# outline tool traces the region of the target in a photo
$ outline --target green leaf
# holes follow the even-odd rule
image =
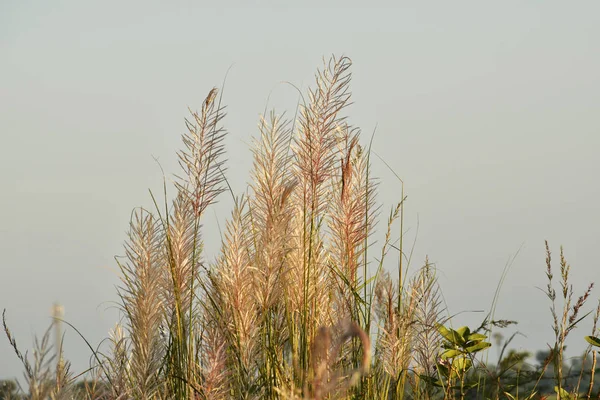
[[[587,317],[587,316],[591,314],[592,311],[590,311],[584,315],[574,322],[572,323],[567,327],[567,331],[569,331],[575,328],[577,324]]]
[[[472,365],[472,361],[470,359],[463,357],[459,358],[455,358],[453,361],[453,369],[459,371],[466,371],[470,369]]]
[[[485,349],[489,347],[491,347],[491,343],[487,342],[480,342],[476,344],[467,348],[466,347],[466,351],[470,353],[474,353]]]
[[[487,338],[487,336],[482,334],[476,333],[472,334],[471,334],[466,337],[467,341],[479,341],[483,340]]]
[[[465,338],[470,335],[470,329],[466,326],[464,326],[460,328],[455,331],[463,338]]]
[[[598,347],[600,347],[600,338],[592,336],[587,336],[586,335],[585,340],[593,346]]]
[[[560,393],[558,386],[555,386],[554,389],[558,396],[558,398],[568,400],[572,399],[572,397],[565,389],[561,388],[560,389]]]
[[[444,327],[445,326],[440,325],[438,325],[438,330],[443,337],[454,345],[461,346],[465,343],[464,339],[458,332],[453,330],[454,329]]]
[[[459,355],[463,354],[463,352],[461,350],[451,349],[442,353],[441,358],[444,359],[453,358]]]

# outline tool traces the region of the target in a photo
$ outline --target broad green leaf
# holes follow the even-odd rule
[[[463,352],[461,350],[451,349],[442,353],[441,358],[444,359],[453,358],[459,355],[463,354]]]
[[[479,341],[483,340],[487,338],[487,336],[482,334],[476,333],[468,335],[467,340],[468,341]]]
[[[585,340],[593,346],[598,347],[600,347],[600,338],[592,336],[587,336],[586,335]]]
[[[470,335],[470,329],[466,326],[464,326],[460,328],[455,331],[462,337],[465,338]]]
[[[472,365],[472,361],[470,359],[463,357],[459,358],[455,358],[453,361],[453,369],[460,371],[466,371],[470,369]]]
[[[470,353],[474,353],[480,351],[489,347],[491,347],[491,343],[487,342],[480,342],[476,344],[467,348],[466,347],[466,351]]]
[[[447,340],[453,344],[460,346],[462,346],[465,342],[463,337],[457,332],[450,328],[445,327],[440,324],[439,326],[438,324],[438,330],[443,337]]]

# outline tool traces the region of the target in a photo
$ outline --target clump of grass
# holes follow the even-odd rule
[[[550,350],[548,361],[553,364],[556,383],[556,391],[559,398],[570,395],[563,387],[563,372],[564,350],[567,338],[569,334],[590,312],[579,318],[581,309],[586,302],[591,293],[594,284],[590,283],[586,291],[573,304],[573,299],[574,291],[572,285],[569,285],[569,273],[571,268],[566,259],[562,247],[560,250],[560,282],[562,299],[563,303],[562,311],[559,313],[556,306],[557,295],[552,283],[554,275],[552,268],[552,261],[551,252],[547,241],[546,244],[546,275],[548,279],[546,294],[551,302],[551,310],[553,321],[553,329],[555,336],[555,341],[554,345]]]
[[[22,363],[24,368],[24,379],[26,391],[17,383],[20,390],[26,393],[27,398],[32,400],[57,399],[66,399],[72,397],[74,390],[74,381],[73,376],[70,371],[70,363],[62,361],[60,354],[62,349],[54,349],[51,343],[51,333],[56,321],[47,329],[41,339],[34,338],[33,361],[29,358],[27,352],[24,354],[20,351],[17,345],[16,340],[8,327],[6,320],[6,310],[4,310],[2,317],[3,327],[10,344],[19,359]]]
[[[274,111],[260,117],[253,145],[253,164],[247,191],[238,197],[222,238],[221,249],[214,261],[204,257],[202,221],[207,208],[229,189],[226,177],[224,110],[218,89],[211,89],[198,112],[191,110],[178,159],[182,171],[175,176],[175,199],[165,199],[161,204],[153,193],[154,209],[135,209],[130,221],[124,259],[118,259],[122,280],[118,290],[123,318],[106,341],[107,351],[94,351],[92,382],[83,393],[87,399],[373,399],[502,398],[519,398],[519,388],[535,380],[524,365],[526,354],[509,353],[502,358],[509,339],[503,348],[497,366],[487,366],[478,356],[492,345],[486,341],[492,325],[506,327],[511,321],[485,319],[478,329],[450,328],[433,264],[428,261],[411,276],[408,272],[411,256],[404,250],[404,188],[399,202],[390,210],[380,251],[371,252],[374,232],[381,209],[377,201],[377,183],[370,171],[371,144],[361,144],[360,130],[350,124],[344,112],[350,102],[351,61],[348,57],[332,58],[317,72],[315,84],[300,104],[297,118],[290,120]],[[547,245],[547,295],[551,299],[556,343],[526,398],[533,399],[549,363],[553,363],[559,399],[577,395],[584,374],[582,370],[576,390],[569,394],[563,386],[563,348],[568,335],[584,317],[579,316],[592,290],[592,286],[573,304],[573,290],[568,284],[569,266],[561,253],[561,282],[564,310],[558,314],[549,249]],[[29,398],[73,398],[73,382],[66,363],[54,373],[47,366],[47,332],[40,344],[33,365],[19,350],[5,323],[5,330],[11,344],[24,365]],[[397,254],[397,278],[386,271],[390,254]],[[594,352],[587,396],[592,396],[596,356]],[[594,322],[594,330],[588,340],[594,345],[599,306]],[[398,224],[401,233],[394,237]]]
[[[177,196],[172,206],[135,214],[127,246],[127,263],[122,265],[124,279],[121,292],[127,335],[115,342],[111,365],[127,365],[126,372],[136,391],[126,395],[137,397],[160,396],[220,398],[280,398],[283,392],[298,396],[317,396],[365,384],[358,378],[367,373],[371,348],[365,332],[370,332],[372,301],[373,282],[368,274],[367,251],[378,208],[375,202],[376,185],[369,175],[369,154],[359,145],[359,130],[350,126],[342,112],[350,102],[350,59],[334,57],[316,76],[316,87],[308,93],[308,102],[301,104],[298,119],[293,124],[274,112],[260,119],[258,136],[254,142],[254,161],[248,194],[238,198],[222,242],[222,249],[215,262],[206,262],[202,257],[201,219],[207,207],[226,189],[223,141],[226,132],[221,125],[224,114],[216,88],[210,91],[200,112],[193,112],[183,139],[185,149],[178,154],[183,172],[176,177]],[[167,327],[166,341],[161,341],[157,333],[160,326]],[[338,357],[317,361],[323,354]],[[123,356],[124,348],[127,361],[113,362]]]

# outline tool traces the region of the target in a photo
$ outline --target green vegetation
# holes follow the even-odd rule
[[[118,292],[123,318],[100,351],[90,346],[93,362],[84,382],[72,373],[60,350],[49,345],[50,329],[35,345],[33,361],[20,351],[3,317],[6,335],[25,368],[25,387],[7,381],[0,384],[1,399],[306,399],[539,399],[553,391],[561,399],[600,398],[600,390],[594,383],[600,302],[595,314],[587,352],[569,368],[562,356],[567,338],[581,320],[592,285],[577,299],[568,280],[570,267],[560,250],[560,292],[554,290],[550,248],[546,246],[547,295],[551,303],[555,341],[546,354],[538,354],[539,365],[528,364],[528,352],[506,351],[515,334],[505,340],[496,330],[513,325],[514,321],[494,320],[491,311],[478,328],[455,327],[444,309],[434,267],[426,260],[422,267],[409,274],[410,256],[403,246],[404,192],[389,214],[381,247],[374,251],[371,240],[380,211],[377,201],[377,186],[370,169],[370,147],[359,144],[359,130],[349,125],[343,113],[350,102],[350,59],[332,58],[316,76],[316,85],[301,102],[297,116],[291,122],[274,112],[261,118],[253,149],[254,161],[247,193],[238,197],[224,233],[219,255],[211,262],[203,256],[202,222],[206,209],[229,190],[226,179],[224,111],[217,88],[210,91],[199,112],[191,113],[179,158],[182,171],[175,177],[176,198],[161,202],[153,194],[154,210],[140,209],[133,212],[123,260],[118,259],[122,280]],[[501,349],[496,365],[483,361],[491,346]],[[394,278],[385,266],[389,259],[396,264]]]

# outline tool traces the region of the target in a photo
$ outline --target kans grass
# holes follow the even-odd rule
[[[343,112],[350,103],[350,58],[332,58],[316,75],[316,84],[303,99],[292,121],[274,112],[261,117],[252,150],[254,158],[248,193],[237,197],[223,236],[219,254],[212,262],[203,257],[202,220],[208,207],[222,195],[231,195],[226,178],[224,107],[217,89],[210,90],[199,111],[191,113],[178,157],[181,170],[175,177],[176,198],[161,203],[153,196],[154,208],[133,211],[123,261],[118,261],[122,278],[118,293],[123,317],[100,350],[90,345],[93,363],[85,374],[74,375],[62,355],[62,342],[50,345],[50,330],[35,345],[33,361],[20,351],[3,317],[5,333],[25,369],[23,387],[6,380],[0,390],[1,398],[56,399],[456,399],[460,398],[521,399],[541,398],[549,380],[557,398],[600,398],[600,392],[594,385],[596,354],[592,346],[600,346],[596,328],[600,307],[595,310],[593,331],[586,338],[590,344],[579,372],[566,369],[563,354],[566,339],[585,315],[582,311],[593,285],[576,299],[568,281],[570,268],[560,249],[560,291],[555,290],[550,248],[546,247],[547,295],[551,303],[555,342],[538,368],[526,362],[529,353],[505,350],[514,336],[499,342],[500,356],[496,366],[485,362],[494,330],[515,322],[494,319],[491,312],[478,327],[452,329],[452,320],[446,313],[433,266],[428,262],[409,275],[409,257],[403,243],[404,192],[383,223],[384,239],[377,249],[371,243],[377,220],[384,214],[377,202],[377,184],[370,171],[370,144],[361,144],[358,129],[349,125]],[[393,275],[383,268],[386,258],[395,264]]]

